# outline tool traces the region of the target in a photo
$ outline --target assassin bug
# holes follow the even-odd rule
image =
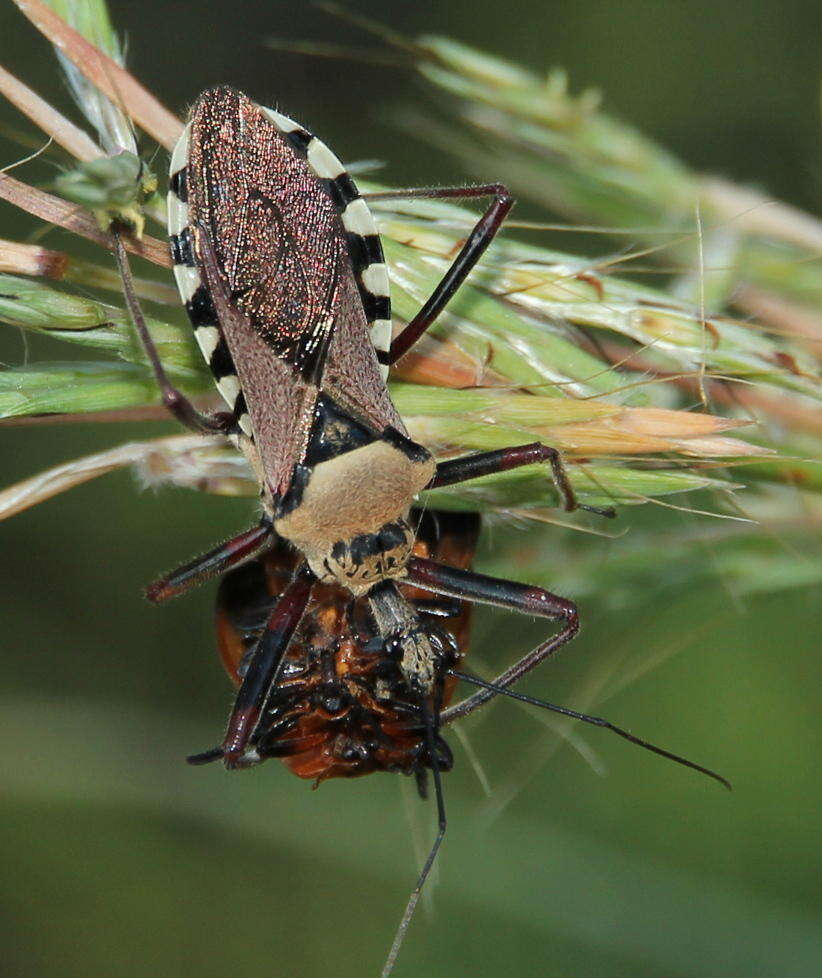
[[[248,459],[259,480],[262,512],[260,523],[150,586],[147,596],[158,603],[246,561],[283,539],[299,557],[243,665],[241,682],[221,747],[200,759],[221,757],[229,769],[254,763],[291,642],[318,585],[333,585],[367,606],[379,655],[393,661],[404,693],[393,702],[414,705],[421,752],[433,774],[438,813],[438,833],[406,909],[383,974],[388,973],[446,829],[438,749],[440,723],[466,715],[499,693],[533,701],[506,689],[575,636],[579,628],[576,606],[544,589],[490,577],[415,554],[409,511],[419,492],[530,464],[547,463],[566,510],[578,507],[557,451],[538,442],[436,463],[427,449],[411,440],[387,393],[387,371],[433,323],[497,232],[514,202],[503,185],[392,191],[370,198],[493,197],[428,302],[396,337],[392,336],[388,279],[379,237],[365,200],[336,156],[321,141],[284,116],[225,86],[202,94],[172,155],[168,205],[173,271],[196,336],[229,410],[206,417],[170,384],[130,287],[124,247],[115,235],[128,305],[170,412],[193,430],[229,435]],[[453,647],[400,589],[399,582],[454,600],[486,603],[559,622],[559,630],[489,683],[456,671]],[[449,675],[482,688],[455,707],[442,711]],[[639,741],[650,749],[716,777],[705,769]],[[561,711],[608,727],[631,740],[636,739],[599,719]]]
[[[129,303],[169,410],[190,428],[228,434],[246,455],[259,479],[263,514],[261,523],[149,587],[148,596],[163,601],[267,548],[274,534],[292,543],[303,556],[252,657],[228,725],[222,753],[227,767],[240,765],[281,659],[317,581],[339,583],[354,596],[366,595],[381,636],[394,636],[403,673],[419,698],[430,702],[441,672],[440,655],[393,582],[401,579],[451,597],[500,605],[560,622],[562,628],[525,658],[517,670],[500,678],[506,686],[572,638],[579,628],[576,606],[550,592],[451,568],[411,554],[414,538],[406,516],[418,492],[533,463],[547,461],[566,510],[578,506],[557,452],[539,442],[436,463],[426,449],[410,440],[384,384],[388,369],[429,327],[485,250],[514,202],[503,185],[395,191],[377,197],[494,197],[431,298],[398,336],[391,340],[387,271],[373,217],[341,163],[321,141],[281,114],[259,106],[232,88],[217,88],[201,95],[171,159],[169,227],[175,276],[198,340],[230,411],[204,417],[170,384],[132,295]]]

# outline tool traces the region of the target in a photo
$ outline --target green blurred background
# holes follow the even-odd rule
[[[23,978],[91,976],[356,976],[377,974],[416,871],[412,837],[429,838],[434,815],[391,776],[326,784],[315,792],[273,762],[244,777],[184,766],[182,757],[217,740],[231,696],[214,654],[211,586],[160,611],[145,604],[139,590],[151,577],[250,522],[250,504],[171,491],[141,493],[127,474],[81,488],[3,525],[0,582],[5,661],[0,722],[4,733],[0,891],[3,973]],[[735,782],[734,794],[594,730],[573,730],[576,751],[550,727],[509,703],[496,704],[464,727],[492,786],[485,796],[456,737],[457,768],[445,781],[451,823],[428,913],[420,912],[398,962],[396,975],[707,976],[812,976],[822,968],[820,919],[819,601],[808,589],[741,595],[709,569],[699,584],[677,581],[677,553],[659,571],[659,590],[593,596],[552,553],[581,539],[564,529],[500,528],[486,535],[479,566],[499,572],[527,545],[541,556],[527,576],[583,600],[584,634],[562,658],[522,686],[563,704],[597,710],[638,733],[717,768]],[[818,2],[640,2],[388,3],[365,0],[356,6],[405,33],[443,33],[536,68],[564,65],[574,88],[599,87],[607,106],[695,166],[756,184],[801,207],[816,210],[819,188],[820,9]],[[377,42],[301,3],[161,3],[111,3],[116,26],[127,35],[130,67],[172,108],[182,112],[204,86],[227,81],[305,121],[346,159],[384,159],[383,181],[400,185],[505,178],[505,173],[467,172],[392,121],[409,105],[430,105],[438,98],[403,67],[301,57],[265,48],[265,37],[347,42],[386,54]],[[2,430],[3,485],[61,461],[125,440],[173,430],[170,425],[15,428]],[[69,102],[49,48],[8,2],[0,8],[1,61],[63,107]],[[542,634],[532,623],[484,611],[476,616],[474,652],[489,668],[502,666]],[[55,351],[2,330],[0,358],[10,365]],[[700,521],[703,517],[631,511],[620,517],[624,528],[641,521]],[[3,205],[3,236],[23,235],[29,226]],[[603,562],[619,559],[620,540],[592,542]],[[23,154],[4,140],[2,165]],[[22,125],[5,107],[0,120]]]

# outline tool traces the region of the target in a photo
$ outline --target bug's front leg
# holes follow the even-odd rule
[[[464,600],[488,604],[563,623],[561,629],[522,658],[494,680],[493,685],[504,688],[514,683],[571,640],[579,631],[579,620],[576,606],[570,601],[539,587],[491,577],[474,572],[453,568],[425,558],[413,557],[408,562],[408,582],[426,590]],[[440,720],[445,724],[468,714],[497,694],[491,689],[482,689],[459,704],[444,711]]]
[[[149,585],[146,590],[146,597],[155,604],[159,604],[184,593],[194,587],[255,556],[272,545],[273,531],[269,520],[265,519],[257,525],[224,542]]]
[[[537,441],[529,444],[475,454],[448,460],[438,463],[436,473],[426,489],[433,489],[464,482],[485,475],[501,472],[531,464],[547,462],[550,466],[555,486],[566,511],[572,511],[578,508],[611,518],[615,516],[613,509],[603,509],[578,503],[559,452],[555,449]]]
[[[274,608],[263,633],[252,654],[229,719],[222,747],[222,757],[227,768],[232,769],[242,765],[244,755],[257,726],[270,690],[275,682],[284,656],[307,605],[316,579],[305,563],[301,563]]]

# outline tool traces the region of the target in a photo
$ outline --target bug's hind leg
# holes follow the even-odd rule
[[[555,449],[538,442],[451,459],[438,463],[435,476],[425,488],[432,489],[464,482],[481,476],[508,470],[531,464],[547,462],[550,466],[555,486],[566,511],[572,511],[578,508],[611,518],[615,516],[613,509],[603,509],[578,503],[570,483],[559,452]]]
[[[407,352],[434,322],[490,244],[514,204],[514,200],[505,186],[501,184],[479,185],[481,186],[418,188],[382,192],[363,195],[367,201],[376,200],[427,198],[461,198],[494,197],[493,201],[475,225],[454,261],[428,300],[400,334],[393,339],[386,363],[393,364]]]
[[[113,233],[117,263],[123,283],[125,299],[132,320],[160,389],[163,404],[174,417],[189,429],[201,434],[226,434],[236,429],[237,423],[234,415],[228,412],[218,412],[212,415],[206,415],[199,411],[186,396],[171,383],[146,324],[133,284],[129,261],[119,233]]]
[[[514,683],[571,640],[579,631],[579,620],[576,606],[571,602],[542,588],[491,577],[474,572],[453,568],[425,558],[412,557],[408,564],[408,582],[426,590],[465,600],[493,605],[562,623],[561,629],[543,642],[495,679],[493,685],[504,688]],[[444,724],[466,715],[493,697],[495,693],[488,689],[482,689],[462,702],[442,713],[441,720]]]

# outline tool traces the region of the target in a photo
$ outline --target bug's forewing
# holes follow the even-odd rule
[[[207,307],[214,311],[231,360],[268,485],[276,495],[287,491],[294,465],[303,459],[316,389],[319,383],[355,415],[380,431],[389,423],[403,430],[382,381],[351,263],[345,229],[332,196],[305,159],[258,105],[233,89],[223,88],[206,92],[195,106],[190,126],[187,180],[188,215],[194,258],[200,269]],[[203,266],[204,250],[213,256],[211,277]]]
[[[339,282],[338,308],[323,377],[323,386],[334,399],[354,417],[365,421],[381,432],[388,424],[407,435],[406,429],[391,400],[384,380],[381,375],[360,302],[360,295],[353,276],[347,276]]]

